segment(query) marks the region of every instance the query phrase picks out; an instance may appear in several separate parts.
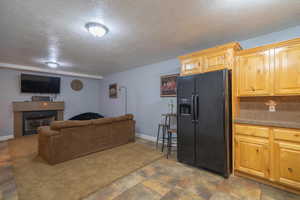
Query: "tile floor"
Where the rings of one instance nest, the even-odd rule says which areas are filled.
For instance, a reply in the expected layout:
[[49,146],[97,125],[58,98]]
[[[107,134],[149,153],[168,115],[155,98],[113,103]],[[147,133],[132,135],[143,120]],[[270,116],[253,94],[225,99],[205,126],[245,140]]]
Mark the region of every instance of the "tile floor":
[[[244,178],[234,177],[227,179],[209,172],[192,167],[176,162],[176,153],[172,153],[171,159],[161,159],[150,164],[125,177],[122,178],[92,194],[83,200],[178,200],[261,200],[300,200],[300,196],[296,195],[261,184]],[[139,142],[151,146],[149,147],[155,148],[154,143],[140,139],[136,140]]]
[[[296,195],[242,178],[236,177],[232,177],[229,179],[225,179],[219,176],[206,171],[195,168],[176,162],[176,153],[173,153],[170,159],[160,159],[102,188],[85,198],[83,200],[300,200],[300,196]],[[16,185],[15,185],[11,163],[7,148],[7,143],[3,142],[0,145],[0,200],[18,200]],[[155,149],[155,144],[146,140],[138,139],[137,142],[142,143]]]

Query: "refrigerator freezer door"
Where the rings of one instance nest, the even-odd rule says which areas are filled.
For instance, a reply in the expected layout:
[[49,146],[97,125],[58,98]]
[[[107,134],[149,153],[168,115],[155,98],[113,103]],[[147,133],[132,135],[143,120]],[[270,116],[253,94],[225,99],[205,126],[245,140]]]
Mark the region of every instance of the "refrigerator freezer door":
[[228,100],[227,92],[228,88],[226,82],[228,79],[228,70],[223,70],[221,71],[211,72],[199,75],[195,80],[195,86],[197,98],[198,116],[195,127],[196,127],[195,135],[196,139],[196,165],[218,173],[228,177],[228,158],[227,133],[227,121],[225,113],[226,100]]
[[177,120],[177,155],[178,161],[183,162],[189,164],[195,164],[195,129],[194,118],[193,99],[195,90],[195,81],[193,76],[189,76],[187,77],[178,77],[177,82],[177,107],[178,111]]

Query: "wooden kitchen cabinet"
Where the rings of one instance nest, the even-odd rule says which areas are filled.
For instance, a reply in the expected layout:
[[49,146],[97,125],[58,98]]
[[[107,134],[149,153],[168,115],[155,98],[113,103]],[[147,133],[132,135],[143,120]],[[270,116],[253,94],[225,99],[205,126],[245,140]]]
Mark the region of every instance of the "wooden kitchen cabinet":
[[271,81],[270,76],[271,69],[270,64],[270,51],[269,50],[265,51],[260,51],[252,53],[242,54],[238,57],[238,72],[239,70],[238,77],[238,96],[265,96],[271,94],[270,87],[271,86],[270,81]]
[[231,42],[233,43],[230,43],[203,50],[182,56],[178,57],[181,62],[181,76],[202,73],[219,70],[224,69],[232,69],[234,65],[235,59],[235,52],[241,49],[240,45],[236,42]]
[[197,73],[201,73],[203,70],[203,61],[202,57],[190,57],[182,59],[181,63],[182,65],[181,70],[181,74],[184,75],[189,75]]
[[219,52],[209,54],[204,57],[205,62],[204,65],[204,70],[202,71],[206,72],[220,70],[227,68],[226,65],[227,62],[226,51],[217,51]]
[[275,74],[274,87],[275,85],[274,94],[277,95],[287,95],[300,94],[300,45],[298,44],[299,45],[294,45],[276,48],[275,47],[274,53],[275,51]]
[[277,182],[294,187],[300,189],[300,145],[292,144],[279,141],[276,141],[274,145],[275,150],[274,148],[275,156],[274,155],[275,163],[275,178]]
[[238,96],[277,96],[300,95],[300,38],[296,39],[277,43],[251,49],[243,50],[237,52],[237,70],[240,72],[235,75],[238,82],[237,86]]
[[236,169],[243,172],[260,177],[264,178],[268,178],[269,176],[269,145],[268,140],[259,138],[240,136],[236,136]]
[[274,135],[275,139],[274,146],[274,163],[275,169],[274,167],[275,180],[279,183],[290,186],[295,188],[300,189],[300,135],[300,131],[293,130],[289,129],[274,129]]
[[253,178],[258,181],[262,180],[274,186],[292,191],[300,194],[300,130],[296,129],[280,128],[242,124],[235,124],[234,129],[234,155],[235,170],[239,175]]

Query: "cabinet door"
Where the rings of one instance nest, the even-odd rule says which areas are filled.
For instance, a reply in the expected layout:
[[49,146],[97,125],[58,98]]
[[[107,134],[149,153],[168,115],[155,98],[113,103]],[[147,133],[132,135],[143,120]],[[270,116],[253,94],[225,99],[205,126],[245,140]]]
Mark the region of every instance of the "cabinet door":
[[181,61],[182,65],[181,70],[181,75],[189,75],[193,74],[200,73],[203,71],[202,68],[203,64],[202,59],[201,57],[197,57],[195,58],[191,58],[185,59]]
[[204,71],[206,72],[219,70],[227,68],[226,67],[226,51],[220,51],[220,52],[209,54],[205,56],[204,60]]
[[274,144],[274,162],[275,178],[277,182],[300,189],[300,144],[296,144],[285,142],[280,141],[276,141]]
[[300,45],[294,45],[292,46],[284,47],[275,49],[275,89],[274,93],[278,95],[282,95],[286,94],[287,95],[300,94]]
[[239,72],[238,83],[238,91],[239,96],[262,96],[271,94],[270,87],[271,83],[270,82],[270,50],[267,51],[259,52],[245,55],[241,55],[238,59],[238,68]]
[[243,172],[256,176],[263,178],[268,178],[270,173],[269,166],[269,147],[268,140],[264,139],[246,137],[242,136],[236,136],[235,140],[236,144],[235,145],[236,151],[235,161],[236,169],[242,172]]

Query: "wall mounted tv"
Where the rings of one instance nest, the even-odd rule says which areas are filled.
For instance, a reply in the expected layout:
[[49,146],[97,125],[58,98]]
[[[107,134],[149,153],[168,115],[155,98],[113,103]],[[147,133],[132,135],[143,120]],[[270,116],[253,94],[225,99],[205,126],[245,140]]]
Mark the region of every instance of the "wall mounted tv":
[[25,74],[21,74],[21,92],[24,93],[42,93],[55,94],[60,93],[60,78],[58,77],[39,76],[35,75]]

